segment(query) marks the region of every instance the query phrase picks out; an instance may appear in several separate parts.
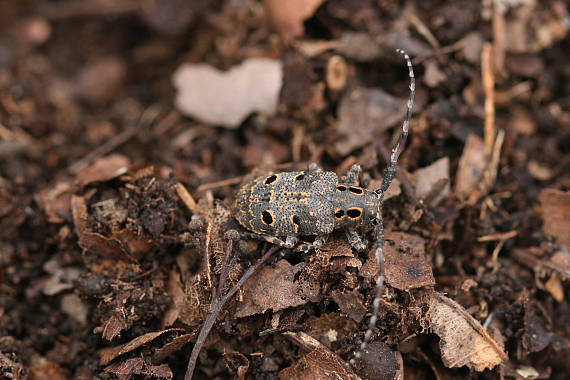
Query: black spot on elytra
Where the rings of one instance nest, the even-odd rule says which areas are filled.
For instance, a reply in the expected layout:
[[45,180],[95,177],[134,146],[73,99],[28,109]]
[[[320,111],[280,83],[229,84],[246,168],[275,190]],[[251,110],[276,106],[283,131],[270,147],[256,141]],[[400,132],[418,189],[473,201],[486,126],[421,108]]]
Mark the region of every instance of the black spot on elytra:
[[294,215],[292,219],[293,223],[297,225],[301,224],[300,223],[300,218],[296,215]]
[[358,209],[350,209],[347,211],[347,215],[351,218],[356,218],[360,217],[361,213],[362,212]]
[[274,182],[277,178],[277,176],[276,175],[272,175],[268,177],[267,177],[264,182],[264,184],[270,184]]
[[296,176],[295,179],[296,181],[300,181],[304,179],[305,175],[304,174],[300,174]]
[[273,222],[273,218],[270,212],[266,211],[263,211],[262,214],[262,221],[266,224],[272,224]]
[[339,219],[343,217],[344,216],[344,212],[343,210],[339,210],[335,213],[335,217]]
[[347,190],[347,187],[345,186],[341,185],[337,187],[337,190],[342,192]]
[[353,187],[349,187],[349,191],[352,193],[360,195],[363,194],[363,189],[361,188]]

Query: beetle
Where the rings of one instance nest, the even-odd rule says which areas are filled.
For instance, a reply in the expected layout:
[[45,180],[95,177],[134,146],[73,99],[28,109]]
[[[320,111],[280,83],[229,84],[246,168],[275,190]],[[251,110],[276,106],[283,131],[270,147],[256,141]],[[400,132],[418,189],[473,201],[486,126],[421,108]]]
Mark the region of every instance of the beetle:
[[[343,228],[350,244],[356,251],[363,251],[366,247],[356,230],[364,226],[373,226],[376,245],[375,253],[378,270],[376,281],[376,293],[373,303],[373,313],[360,348],[354,355],[355,359],[359,357],[370,339],[377,319],[384,279],[384,263],[382,251],[384,240],[384,230],[382,220],[382,210],[385,193],[394,178],[398,159],[407,138],[415,94],[415,80],[413,68],[410,58],[403,50],[397,49],[406,61],[410,82],[410,92],[401,133],[391,153],[390,161],[380,187],[375,190],[364,189],[358,185],[362,167],[354,164],[340,181],[334,172],[324,171],[312,162],[305,171],[285,172],[259,177],[241,187],[237,195],[234,208],[237,221],[249,232],[243,233],[245,237],[254,238],[287,248],[294,248],[300,251],[307,251],[320,248],[334,229]],[[297,244],[300,236],[316,236],[312,244]]]

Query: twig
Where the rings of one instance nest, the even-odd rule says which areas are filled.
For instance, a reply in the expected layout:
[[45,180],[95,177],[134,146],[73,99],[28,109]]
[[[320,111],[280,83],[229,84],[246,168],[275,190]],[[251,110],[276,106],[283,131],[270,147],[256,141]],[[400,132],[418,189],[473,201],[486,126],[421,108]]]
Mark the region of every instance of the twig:
[[486,156],[489,157],[492,152],[496,134],[495,125],[494,87],[493,63],[492,58],[492,46],[487,42],[483,47],[481,59],[482,74],[481,72],[485,96],[485,106],[484,104],[485,116],[484,132],[485,152]]
[[478,242],[485,242],[501,240],[507,240],[516,236],[517,236],[518,232],[517,230],[513,230],[505,233],[499,233],[482,236],[478,238],[477,239]]
[[260,259],[244,273],[240,280],[229,290],[227,294],[217,300],[213,301],[210,307],[209,313],[199,334],[190,356],[184,380],[190,380],[192,379],[198,356],[204,343],[220,312],[223,306],[263,264],[265,264],[269,259],[279,248],[278,246],[274,246],[268,250],[261,259]]

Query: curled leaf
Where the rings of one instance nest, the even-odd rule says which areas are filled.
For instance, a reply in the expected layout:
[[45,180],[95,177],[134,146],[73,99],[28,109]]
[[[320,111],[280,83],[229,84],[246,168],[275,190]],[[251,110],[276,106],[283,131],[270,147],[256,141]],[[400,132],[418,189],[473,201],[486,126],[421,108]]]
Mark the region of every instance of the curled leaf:
[[461,305],[439,293],[434,293],[430,301],[428,316],[432,329],[440,338],[440,348],[444,365],[450,368],[465,366],[480,372],[487,368],[491,369],[502,362],[507,357],[502,348],[487,332],[484,327],[468,313]]

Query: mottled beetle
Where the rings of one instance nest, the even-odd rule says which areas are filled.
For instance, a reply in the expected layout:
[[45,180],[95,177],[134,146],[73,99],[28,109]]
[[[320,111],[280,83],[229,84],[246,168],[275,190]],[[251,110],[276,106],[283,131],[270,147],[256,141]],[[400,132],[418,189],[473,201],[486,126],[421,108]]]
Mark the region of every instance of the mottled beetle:
[[[376,282],[376,294],[373,304],[373,312],[363,341],[359,350],[354,355],[357,359],[370,339],[377,318],[384,278],[382,247],[384,240],[384,233],[382,219],[382,210],[384,195],[396,173],[397,161],[407,137],[415,93],[415,81],[413,68],[409,57],[403,50],[398,50],[404,57],[408,67],[410,82],[410,94],[400,136],[392,152],[389,165],[378,190],[368,190],[358,186],[361,169],[359,165],[352,165],[340,184],[336,173],[323,171],[315,164],[310,164],[306,171],[288,172],[267,175],[256,179],[244,185],[237,194],[235,205],[235,216],[239,223],[249,231],[244,236],[258,239],[287,248],[294,248],[303,251],[320,248],[334,229],[341,228],[345,230],[350,245],[359,252],[366,248],[356,230],[361,226],[374,226],[376,245],[376,260],[379,270]],[[313,243],[296,245],[299,236],[317,235]]]

